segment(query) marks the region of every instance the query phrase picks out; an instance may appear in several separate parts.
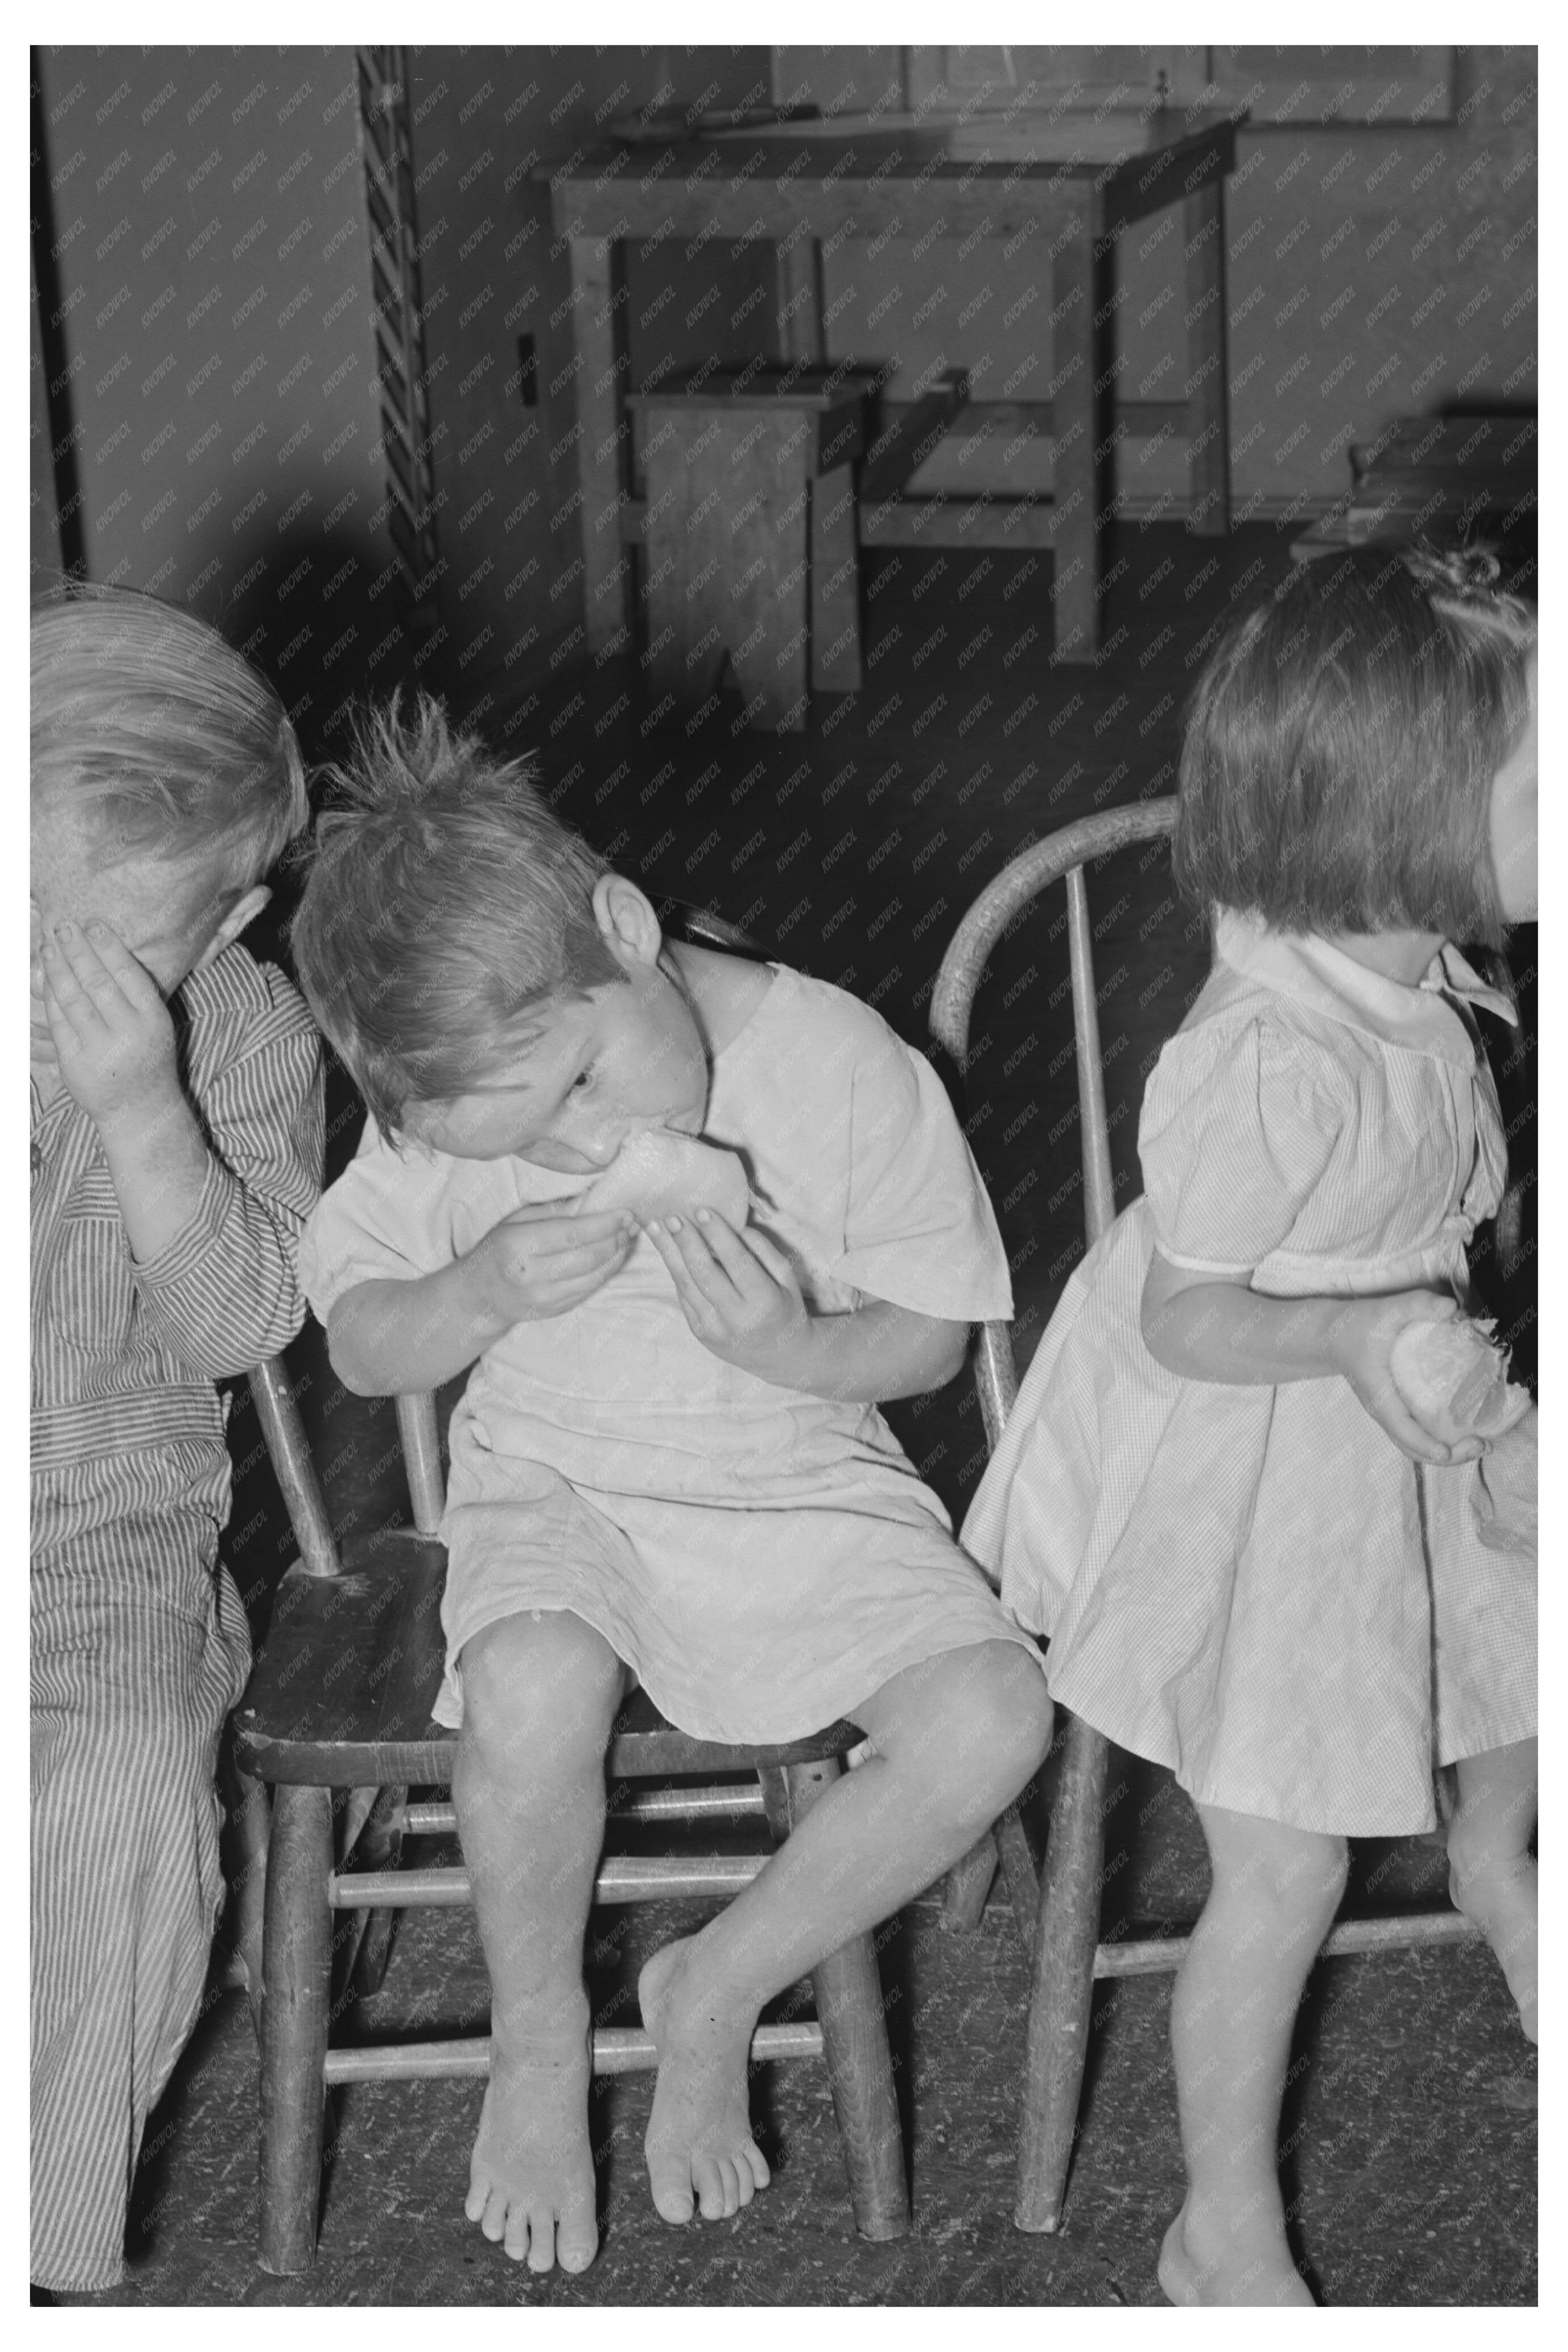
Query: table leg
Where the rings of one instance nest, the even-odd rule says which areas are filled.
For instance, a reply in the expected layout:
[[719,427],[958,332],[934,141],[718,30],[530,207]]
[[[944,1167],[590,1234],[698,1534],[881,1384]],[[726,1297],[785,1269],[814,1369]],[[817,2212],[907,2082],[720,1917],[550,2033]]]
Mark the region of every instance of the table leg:
[[780,355],[784,360],[816,364],[826,360],[823,312],[821,247],[819,241],[802,236],[794,245],[776,245],[776,308]]
[[1229,529],[1229,478],[1223,184],[1217,181],[1187,197],[1184,205],[1188,356],[1190,528],[1199,535],[1226,536]]
[[619,241],[574,237],[570,240],[578,439],[578,473],[584,569],[584,609],[589,646],[595,653],[629,644],[632,612],[630,562],[620,537],[620,510],[626,499],[628,420],[622,410],[620,395],[628,362],[624,324],[625,277]]
[[858,691],[863,684],[858,604],[858,550],[855,488],[851,468],[847,466],[816,478],[811,488],[811,686],[817,690]]
[[1100,642],[1100,589],[1104,527],[1109,519],[1114,489],[1114,445],[1110,434],[1115,317],[1110,301],[1114,272],[1114,239],[1096,236],[1092,215],[1086,212],[1071,224],[1056,254],[1053,275],[1051,400],[1053,404],[1055,530],[1053,596],[1056,659],[1074,663],[1091,660]]

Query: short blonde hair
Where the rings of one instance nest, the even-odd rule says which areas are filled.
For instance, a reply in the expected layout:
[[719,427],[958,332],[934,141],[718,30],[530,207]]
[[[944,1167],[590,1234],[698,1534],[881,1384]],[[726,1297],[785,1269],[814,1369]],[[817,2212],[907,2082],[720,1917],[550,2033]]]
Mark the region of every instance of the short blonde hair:
[[258,880],[310,818],[306,775],[295,731],[273,688],[208,623],[147,593],[121,588],[79,587],[70,593],[34,602],[30,630],[30,761],[32,793],[39,803],[89,810],[121,856],[160,854],[235,890]]
[[289,934],[296,971],[316,1020],[344,1063],[384,1136],[395,1137],[408,1102],[444,1100],[476,1089],[552,1003],[627,978],[604,942],[593,910],[594,889],[608,861],[564,824],[541,796],[531,759],[496,757],[475,733],[450,726],[441,703],[421,694],[405,719],[398,697],[361,718],[353,757],[328,773],[332,794],[317,824],[310,873]]

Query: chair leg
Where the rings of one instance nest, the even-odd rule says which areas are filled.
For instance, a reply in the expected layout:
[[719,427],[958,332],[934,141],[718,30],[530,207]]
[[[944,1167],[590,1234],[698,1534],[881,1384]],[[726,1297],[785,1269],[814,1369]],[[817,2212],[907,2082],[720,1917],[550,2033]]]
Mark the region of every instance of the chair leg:
[[[354,1848],[354,1866],[368,1871],[395,1870],[400,1861],[406,1790],[400,1787],[383,1788]],[[363,1928],[351,1974],[355,1998],[368,1998],[379,1990],[385,1976],[399,1912],[385,1906],[363,1914]]]
[[951,1869],[944,1883],[942,1919],[942,1930],[952,1933],[970,1932],[979,1925],[998,1865],[998,1846],[994,1833],[989,1830]]
[[994,1832],[1015,1920],[1026,1954],[1032,1959],[1035,1948],[1040,1897],[1041,1874],[1033,1856],[1026,1832],[1015,1802],[999,1820]]
[[[868,2239],[886,2242],[909,2233],[910,2220],[901,2132],[875,1950],[870,1935],[861,1935],[826,1958],[811,1975],[858,2231]],[[837,1762],[765,1769],[761,1775],[774,1836],[784,1836],[839,1775]]]
[[276,1791],[267,1875],[261,2076],[260,2264],[276,2276],[307,2272],[314,2258],[320,2191],[331,1967],[331,1915],[327,1900],[327,1883],[333,1861],[331,1793],[325,1789],[279,1786]]
[[264,1982],[266,1875],[270,1832],[270,1801],[266,1786],[243,1771],[231,1759],[231,1777],[237,1798],[232,1816],[240,1862],[233,1891],[236,1949],[245,1978],[253,2026],[259,2045]]
[[858,2233],[871,2241],[893,2240],[909,2233],[910,2216],[900,2128],[875,1951],[870,1936],[860,1936],[828,1957],[813,1972],[813,1984]]
[[1032,1965],[1015,2224],[1023,2231],[1054,2232],[1060,2225],[1067,2175],[1076,2130],[1092,2001],[1095,1949],[1098,1942],[1107,1743],[1101,1735],[1076,1717],[1069,1724],[1048,1839]]
[[399,1914],[396,1908],[384,1906],[367,1911],[351,1979],[355,1999],[369,1999],[380,1990],[385,1977]]

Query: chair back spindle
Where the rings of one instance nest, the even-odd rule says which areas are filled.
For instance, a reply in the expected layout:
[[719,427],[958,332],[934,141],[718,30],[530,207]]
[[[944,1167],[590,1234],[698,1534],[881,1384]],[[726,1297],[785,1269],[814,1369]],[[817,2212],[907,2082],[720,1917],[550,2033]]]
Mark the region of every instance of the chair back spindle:
[[272,1357],[253,1367],[247,1379],[306,1573],[320,1577],[337,1577],[342,1570],[328,1511],[283,1359]]
[[437,1532],[444,1511],[445,1492],[434,1394],[428,1391],[400,1395],[395,1399],[396,1415],[416,1528],[421,1535],[433,1536]]
[[1094,975],[1089,915],[1082,866],[1071,867],[1066,875],[1070,970],[1079,1104],[1086,1236],[1090,1247],[1109,1228],[1116,1214]]
[[[1083,869],[1086,864],[1131,845],[1168,835],[1174,824],[1174,798],[1160,798],[1079,820],[1017,855],[983,891],[962,920],[943,959],[931,997],[931,1032],[963,1073],[967,1067],[973,1003],[994,946],[1004,931],[1050,884],[1066,877],[1068,943],[1080,1116],[1086,1242],[1091,1246],[1112,1223],[1116,1214],[1092,958],[1092,936]],[[1009,1324],[999,1319],[982,1326],[975,1353],[975,1374],[988,1446],[994,1451],[1016,1395],[1017,1382]]]

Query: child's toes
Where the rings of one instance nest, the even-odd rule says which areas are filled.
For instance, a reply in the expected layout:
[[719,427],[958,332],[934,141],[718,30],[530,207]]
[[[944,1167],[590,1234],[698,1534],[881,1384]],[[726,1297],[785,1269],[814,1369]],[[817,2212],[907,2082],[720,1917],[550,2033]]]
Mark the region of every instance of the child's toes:
[[695,2158],[690,2168],[699,2212],[705,2221],[715,2221],[733,2213],[737,2209],[734,2194],[732,2167],[730,2180],[726,2182],[724,2159],[705,2156]]
[[557,2258],[563,2270],[579,2273],[590,2266],[597,2251],[598,2240],[594,2203],[591,2197],[583,2202],[573,2200],[563,2205],[556,2228],[555,2242]]
[[[526,2227],[527,2263],[530,2270],[536,2273],[547,2272],[555,2266],[555,2219],[552,2207],[548,2200],[526,2209]],[[511,2242],[509,2233],[508,2251],[511,2252]]]
[[656,2157],[650,2153],[647,2159],[651,2196],[657,2210],[666,2221],[677,2224],[689,2222],[696,2210],[689,2170],[684,2156]]
[[510,2210],[504,2189],[489,2187],[489,2189],[471,2189],[468,2194],[468,2218],[479,2223],[479,2228],[494,2247],[499,2245],[505,2235]]

